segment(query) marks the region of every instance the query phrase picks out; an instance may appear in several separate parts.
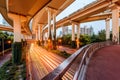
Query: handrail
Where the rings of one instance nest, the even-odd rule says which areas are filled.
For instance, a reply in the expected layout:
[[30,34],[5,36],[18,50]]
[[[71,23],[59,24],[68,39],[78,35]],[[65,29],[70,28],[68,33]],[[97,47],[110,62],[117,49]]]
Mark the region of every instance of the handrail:
[[[93,52],[98,49],[105,46],[110,44],[110,42],[105,43],[107,42],[102,42],[100,43],[94,43],[87,45],[83,47],[78,50],[68,58],[55,69],[43,78],[40,80],[62,80],[62,78],[65,74],[72,66],[70,66],[74,63],[76,62],[74,61],[80,62],[78,65],[78,69],[77,69],[73,78],[73,80],[79,80],[77,79],[82,80],[84,79],[79,79],[79,78],[81,74],[81,71],[83,76],[83,69],[82,68],[84,64],[85,66],[88,62],[89,61],[88,58],[90,58]],[[81,58],[78,57],[81,56]],[[79,59],[78,61],[76,60]],[[85,77],[80,77],[83,78]]]
[[106,42],[95,43],[88,48],[87,49],[84,54],[80,63],[78,70],[77,69],[74,77],[73,80],[84,80],[85,76],[86,69],[90,59],[92,55],[96,50],[101,48],[112,44],[113,43],[109,41],[108,43],[108,41]]
[[[4,52],[6,52],[12,50],[11,48],[7,48],[9,49],[5,49]],[[3,52],[0,52],[0,56],[2,53]]]
[[81,52],[85,51],[86,48],[90,46],[88,45],[85,46],[78,50],[68,58],[55,69],[47,75],[42,79],[40,80],[61,80],[61,79],[66,72],[70,67],[73,62]]

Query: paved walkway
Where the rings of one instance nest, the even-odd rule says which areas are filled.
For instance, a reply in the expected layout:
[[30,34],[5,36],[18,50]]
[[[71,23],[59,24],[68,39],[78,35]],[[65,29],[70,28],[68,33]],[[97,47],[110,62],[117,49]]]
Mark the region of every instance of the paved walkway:
[[10,59],[12,55],[10,51],[6,52],[3,57],[1,54],[0,56],[0,68],[6,61],[10,60]]
[[[43,48],[36,45],[32,44],[29,51],[28,56],[30,60],[30,63],[29,63],[33,80],[40,80],[46,75],[50,72],[54,70],[57,66],[65,60],[66,59],[60,56],[47,51],[48,50],[43,49]],[[74,72],[72,71],[68,73],[66,73],[66,75],[62,78],[65,80],[71,80],[71,78],[73,78],[72,72]]]
[[120,80],[120,45],[113,45],[115,46],[111,46],[103,48],[95,52],[95,53],[91,59],[90,64],[89,63],[86,75],[86,80]]
[[76,49],[75,49],[63,46],[60,46],[59,45],[58,50],[62,51],[66,51],[68,53],[72,54],[76,51],[78,50]]

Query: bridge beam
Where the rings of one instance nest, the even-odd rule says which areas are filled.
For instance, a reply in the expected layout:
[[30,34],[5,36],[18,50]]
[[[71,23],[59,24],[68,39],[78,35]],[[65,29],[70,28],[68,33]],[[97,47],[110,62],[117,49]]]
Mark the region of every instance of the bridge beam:
[[110,38],[110,18],[108,18],[104,21],[106,21],[106,40],[109,40]]

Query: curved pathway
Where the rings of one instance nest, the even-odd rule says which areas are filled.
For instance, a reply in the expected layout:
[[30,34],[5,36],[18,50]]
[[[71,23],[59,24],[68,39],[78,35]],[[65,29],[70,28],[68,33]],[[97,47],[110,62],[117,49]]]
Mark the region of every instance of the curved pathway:
[[[38,46],[34,44],[32,44],[29,51],[29,55],[28,55],[30,59],[30,62],[31,72],[33,80],[40,80],[46,75],[50,72],[54,70],[57,66],[65,60],[66,59],[62,57],[52,53],[44,49],[43,48]],[[71,80],[72,77],[73,79],[72,71],[68,73],[65,75],[66,76],[62,78],[65,80]]]
[[92,57],[88,66],[87,72],[86,75],[86,80],[120,80],[120,45],[115,45],[113,46],[105,47],[100,49],[94,53]]

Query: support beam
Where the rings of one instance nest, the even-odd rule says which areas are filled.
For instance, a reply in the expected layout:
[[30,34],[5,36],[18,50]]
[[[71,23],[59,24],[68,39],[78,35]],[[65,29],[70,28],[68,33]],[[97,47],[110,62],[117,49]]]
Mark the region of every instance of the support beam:
[[41,32],[41,27],[39,23],[38,25],[38,40],[40,40]]
[[76,24],[72,23],[72,41],[75,41],[75,25]]
[[112,41],[118,44],[119,44],[119,9],[117,5],[113,5],[112,8],[112,33],[113,37],[112,35]]
[[53,35],[53,49],[56,49],[56,14],[54,12],[53,17],[53,32],[54,30]]
[[106,21],[106,40],[109,40],[110,38],[110,18],[107,18]]
[[80,41],[79,43],[80,33],[80,24],[77,24],[77,48],[79,48],[79,45]]
[[76,48],[76,44],[75,37],[75,25],[76,24],[72,23],[72,41],[71,46],[72,48]]
[[20,17],[22,16],[19,15],[8,13],[8,15],[13,21],[13,25],[14,29],[13,33],[14,31],[14,42],[21,42],[21,21]]
[[24,42],[25,40],[25,35],[23,34],[21,34],[21,37]]
[[49,8],[47,8],[48,14],[48,39],[51,39],[51,9]]
[[38,39],[38,27],[35,32],[36,38],[37,41]]

